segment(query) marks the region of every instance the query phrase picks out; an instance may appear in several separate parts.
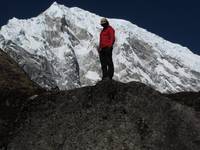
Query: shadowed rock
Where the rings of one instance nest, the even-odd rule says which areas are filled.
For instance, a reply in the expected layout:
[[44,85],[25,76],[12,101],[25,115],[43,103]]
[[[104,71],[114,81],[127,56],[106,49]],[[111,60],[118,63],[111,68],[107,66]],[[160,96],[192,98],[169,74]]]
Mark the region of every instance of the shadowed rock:
[[0,103],[0,148],[7,143],[8,143],[10,138],[13,134],[15,130],[20,124],[21,120],[23,117],[21,113],[21,110],[23,106],[27,101],[26,100],[31,96],[37,93],[39,93],[43,91],[40,87],[30,80],[24,71],[19,67],[17,63],[13,60],[5,53],[1,50],[0,51]]
[[166,96],[177,102],[181,104],[186,105],[195,109],[195,110],[200,112],[200,92],[179,92],[181,93],[170,94],[166,94]]
[[82,88],[64,92],[49,92],[41,95],[29,103],[26,110],[28,117],[25,124],[19,128],[18,132],[8,146],[8,150],[51,150],[59,150],[63,149],[70,150],[100,150],[104,149],[111,150],[189,150],[199,150],[200,146],[200,121],[197,117],[197,113],[191,108],[172,101],[158,92],[140,83],[134,82],[126,84],[114,81],[101,81],[94,86]]

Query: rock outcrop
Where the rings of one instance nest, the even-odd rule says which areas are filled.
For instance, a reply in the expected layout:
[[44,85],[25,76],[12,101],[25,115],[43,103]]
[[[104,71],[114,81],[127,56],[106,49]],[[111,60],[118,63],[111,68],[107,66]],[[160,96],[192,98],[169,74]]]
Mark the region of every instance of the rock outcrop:
[[197,112],[192,108],[180,104],[173,101],[149,87],[141,83],[135,82],[128,83],[126,84],[114,81],[101,81],[94,86],[77,89],[69,91],[57,92],[50,92],[40,95],[33,101],[29,105],[26,109],[28,116],[25,122],[18,131],[16,135],[8,145],[8,150],[25,150],[29,149],[33,150],[37,150],[41,149],[46,150],[58,150],[63,149],[68,150],[100,150],[104,149],[111,150],[131,150],[135,149],[140,150],[199,150],[200,146],[200,120],[197,116]]

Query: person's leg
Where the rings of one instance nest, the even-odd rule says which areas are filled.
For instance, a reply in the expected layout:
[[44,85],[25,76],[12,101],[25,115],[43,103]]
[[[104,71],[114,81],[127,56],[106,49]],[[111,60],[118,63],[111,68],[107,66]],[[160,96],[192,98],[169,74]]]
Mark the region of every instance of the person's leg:
[[112,52],[113,48],[110,48],[106,49],[106,55],[108,70],[108,75],[110,79],[112,79],[114,74],[114,67],[112,57]]
[[102,49],[99,54],[100,58],[101,65],[102,71],[102,76],[103,74],[102,79],[103,79],[107,77],[108,76],[107,65],[106,51],[106,49]]

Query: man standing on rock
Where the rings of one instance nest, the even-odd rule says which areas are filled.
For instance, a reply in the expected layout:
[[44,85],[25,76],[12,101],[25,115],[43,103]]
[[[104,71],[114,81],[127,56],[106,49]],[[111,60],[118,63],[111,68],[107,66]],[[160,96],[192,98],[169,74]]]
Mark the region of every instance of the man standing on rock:
[[100,34],[100,39],[98,51],[99,53],[101,65],[103,77],[102,76],[102,80],[111,80],[114,74],[114,67],[112,59],[112,55],[113,45],[115,41],[115,31],[109,24],[108,20],[106,18],[102,18],[100,23],[103,28],[103,29]]

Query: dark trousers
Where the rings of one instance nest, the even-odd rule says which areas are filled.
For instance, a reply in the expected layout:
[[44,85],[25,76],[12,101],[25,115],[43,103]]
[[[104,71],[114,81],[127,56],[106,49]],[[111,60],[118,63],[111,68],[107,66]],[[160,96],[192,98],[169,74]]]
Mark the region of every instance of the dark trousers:
[[113,48],[102,48],[99,54],[100,56],[101,67],[102,69],[103,78],[109,77],[111,80],[114,74],[114,67],[112,59],[112,52]]

